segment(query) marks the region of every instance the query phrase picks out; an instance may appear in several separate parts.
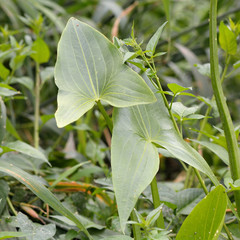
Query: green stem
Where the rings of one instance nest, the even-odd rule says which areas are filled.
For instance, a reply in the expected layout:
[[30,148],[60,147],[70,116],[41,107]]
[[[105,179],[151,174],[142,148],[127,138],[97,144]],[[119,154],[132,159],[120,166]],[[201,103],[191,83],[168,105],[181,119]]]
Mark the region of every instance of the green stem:
[[101,103],[100,101],[101,100],[97,101],[97,105],[100,111],[105,119],[109,129],[112,134],[113,127],[113,124],[111,119],[108,115]]
[[14,215],[17,216],[17,212],[14,207],[10,199],[9,198],[8,196],[7,198],[7,202]]
[[[86,132],[82,130],[77,130],[78,144],[77,150],[84,155],[86,154]],[[80,125],[82,122],[82,118],[81,118],[77,120],[77,125]]]
[[[135,224],[133,224],[132,227],[133,232],[134,240],[141,240],[141,235],[140,226],[139,226]],[[132,211],[131,214],[131,220],[135,222],[139,222],[138,221],[137,217],[134,211]]]
[[229,240],[234,240],[231,233],[226,225],[226,223],[224,223],[223,226],[227,235]]
[[[160,200],[158,189],[157,183],[156,176],[155,176],[152,181],[151,184],[151,189],[153,200],[154,207],[155,209],[160,206],[161,203]],[[160,214],[160,215],[156,222],[157,223],[157,227],[160,228],[165,229],[164,219],[163,217],[162,210]]]
[[138,47],[139,49],[137,50],[141,50],[142,54],[141,55],[143,59],[148,65],[151,70],[154,74],[154,78],[156,79],[158,90],[161,91],[161,94],[165,105],[168,110],[170,117],[173,123],[175,129],[181,137],[181,134],[178,127],[172,112],[169,105],[166,97],[164,93],[163,94],[163,90],[158,76],[157,75],[156,70],[154,70],[154,69],[148,60],[140,47],[139,45]]
[[[232,120],[226,102],[221,83],[218,66],[218,55],[217,32],[217,0],[211,0],[210,7],[210,54],[211,74],[211,78],[213,90],[220,116],[222,122],[226,140],[229,157],[230,169],[232,178],[234,181],[240,178],[240,154]],[[240,191],[236,191],[234,194],[238,214],[240,214]]]
[[35,148],[39,148],[39,119],[40,97],[40,74],[39,63],[36,62],[36,74],[35,91],[35,100],[34,117],[34,144]]

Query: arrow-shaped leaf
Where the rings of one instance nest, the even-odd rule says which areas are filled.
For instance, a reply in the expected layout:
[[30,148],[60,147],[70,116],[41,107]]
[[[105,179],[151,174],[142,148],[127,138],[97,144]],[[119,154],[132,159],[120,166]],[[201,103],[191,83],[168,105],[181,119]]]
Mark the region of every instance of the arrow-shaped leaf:
[[98,100],[102,100],[116,107],[124,107],[154,102],[156,100],[153,93],[140,76],[123,63],[123,57],[117,48],[103,35],[88,25],[72,17],[68,22],[66,27],[61,37],[58,48],[58,56],[55,68],[55,74],[56,84],[59,88],[58,97],[58,109],[56,113],[56,119],[58,127],[62,127],[76,120],[93,107]]
[[161,94],[156,95],[158,101],[155,103],[142,105],[121,109],[115,109],[113,116],[114,125],[112,143],[112,166],[113,184],[117,202],[122,229],[124,229],[127,220],[139,196],[142,192],[150,183],[157,172],[159,167],[159,159],[156,144],[161,146],[169,151],[175,157],[198,169],[207,175],[215,184],[219,184],[217,180],[207,163],[200,155],[179,136],[174,127],[164,103]]

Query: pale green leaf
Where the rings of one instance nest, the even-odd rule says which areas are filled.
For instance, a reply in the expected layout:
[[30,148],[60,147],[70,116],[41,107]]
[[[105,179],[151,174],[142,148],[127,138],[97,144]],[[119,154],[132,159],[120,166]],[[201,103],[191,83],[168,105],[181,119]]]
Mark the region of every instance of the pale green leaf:
[[122,109],[115,109],[113,115],[113,121],[114,125],[112,141],[112,166],[113,184],[117,202],[121,225],[123,230],[127,220],[138,198],[143,191],[151,182],[159,168],[159,158],[156,144],[161,146],[166,149],[175,157],[198,169],[207,175],[216,185],[218,182],[212,171],[202,156],[185,142],[176,131],[170,118],[161,95],[156,95],[158,101],[155,103],[131,107]]
[[0,96],[9,97],[9,96],[13,96],[17,94],[18,94],[20,93],[13,88],[6,84],[4,84],[0,83]]
[[199,108],[199,106],[188,107],[184,106],[181,102],[174,102],[172,105],[172,111],[178,115],[182,118],[183,118],[195,113]]
[[219,28],[219,42],[222,49],[227,53],[231,55],[235,55],[237,51],[237,43],[235,34],[221,21]]
[[17,220],[18,226],[21,230],[23,233],[27,234],[26,240],[46,240],[50,239],[55,235],[56,231],[56,226],[53,224],[42,225],[34,223],[25,215],[23,213],[19,212],[17,216]]
[[[211,78],[211,74],[210,63],[207,63],[203,64],[196,64],[194,65],[201,74],[210,78]],[[219,64],[219,73],[221,76],[222,70],[222,68]]]
[[221,159],[222,159],[225,164],[228,165],[229,165],[229,159],[227,150],[223,147],[217,144],[211,142],[205,141],[203,141],[191,140],[198,143],[203,146],[207,148],[214,153]]
[[146,47],[147,52],[145,53],[149,56],[153,56],[155,52],[157,44],[161,36],[162,32],[164,28],[167,23],[166,21],[165,23],[164,23],[160,26],[156,32],[151,38],[148,43]]
[[222,226],[224,221],[225,213],[227,205],[227,195],[223,186],[219,185],[212,191],[197,205],[186,219],[180,229],[177,235],[176,240],[187,240],[185,239],[192,240],[198,239],[207,240],[217,240],[221,232]]
[[28,144],[24,142],[18,140],[14,142],[7,142],[3,145],[6,147],[10,149],[10,150],[14,150],[26,155],[28,155],[28,156],[42,160],[44,162],[48,163],[50,166],[50,164],[45,156],[42,152]]
[[133,52],[126,52],[123,59],[123,62],[125,62],[132,59],[136,58],[138,55],[137,53]]
[[46,67],[45,69],[41,70],[40,74],[41,78],[41,86],[43,86],[45,82],[54,77],[54,67]]
[[24,86],[30,90],[31,91],[33,91],[33,86],[34,88],[33,80],[29,77],[26,76],[22,77],[13,77],[11,81],[12,84],[14,84],[18,83]]
[[78,228],[84,232],[89,238],[90,239],[92,239],[88,232],[84,227],[82,224],[71,211],[64,207],[60,201],[46,188],[37,180],[33,176],[22,170],[16,167],[12,164],[8,164],[7,162],[0,161],[0,171],[10,175],[26,186],[28,188],[37,196],[46,203],[58,212],[64,216],[68,218],[76,224]]
[[205,195],[204,191],[200,188],[189,188],[178,192],[177,191],[175,199],[177,206],[177,212],[178,214],[189,215],[193,209],[205,196]]
[[63,32],[58,47],[58,56],[55,68],[55,76],[56,84],[59,88],[58,97],[58,108],[56,114],[57,126],[62,127],[80,118],[85,113],[93,107],[95,102],[101,100],[110,104],[116,107],[125,107],[134,105],[150,103],[156,101],[153,93],[140,76],[127,66],[123,64],[123,57],[119,50],[103,35],[88,25],[72,17],[68,22],[66,27]]
[[39,64],[48,62],[50,56],[50,52],[47,44],[41,38],[37,38],[33,43],[32,48],[33,53],[30,54],[31,58],[33,58],[35,62],[39,63]]

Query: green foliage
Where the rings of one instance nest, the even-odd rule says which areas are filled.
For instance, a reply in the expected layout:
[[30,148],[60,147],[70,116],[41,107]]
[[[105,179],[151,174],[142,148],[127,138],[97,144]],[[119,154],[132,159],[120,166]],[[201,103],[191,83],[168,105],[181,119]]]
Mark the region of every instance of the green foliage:
[[[59,48],[58,59],[56,65],[55,73],[56,83],[59,89],[58,98],[58,109],[56,113],[56,119],[59,127],[62,127],[80,118],[85,113],[93,107],[95,102],[101,100],[117,107],[124,107],[139,104],[149,103],[155,101],[155,97],[143,80],[142,78],[124,64],[121,55],[115,46],[102,35],[91,27],[71,17],[65,29],[59,44]],[[90,44],[89,39],[93,40]]]
[[231,55],[235,55],[237,51],[237,46],[236,35],[221,21],[219,28],[219,42],[221,47],[226,53]]
[[[0,0],[0,125],[0,239],[12,238],[16,239],[97,240],[133,239],[138,240],[209,239],[239,239],[240,191],[238,145],[240,128],[235,124],[239,122],[239,36],[240,30],[239,5],[236,0],[224,1],[211,0],[209,36],[209,1],[202,1],[200,5],[195,1],[130,1],[120,0],[116,1],[22,0]],[[218,27],[216,19],[217,1],[220,22]],[[113,37],[113,43],[107,39],[112,31]],[[219,31],[219,49],[217,46],[217,35]],[[218,186],[208,194],[213,185]],[[226,188],[218,185],[223,181]],[[80,19],[72,18],[67,22],[70,15]]]
[[25,185],[32,191],[41,199],[47,203],[57,211],[67,217],[75,223],[79,228],[80,229],[85,232],[88,237],[89,235],[89,239],[92,239],[91,238],[88,232],[82,224],[68,209],[64,207],[58,199],[46,188],[34,178],[34,177],[20,169],[19,169],[11,164],[6,164],[8,163],[1,162],[0,165],[0,171],[9,174],[14,177],[23,184]]
[[227,197],[224,186],[219,185],[212,191],[197,205],[186,219],[183,224],[178,233],[176,240],[190,239],[208,239],[214,240],[218,239],[221,231],[224,219],[227,205]]

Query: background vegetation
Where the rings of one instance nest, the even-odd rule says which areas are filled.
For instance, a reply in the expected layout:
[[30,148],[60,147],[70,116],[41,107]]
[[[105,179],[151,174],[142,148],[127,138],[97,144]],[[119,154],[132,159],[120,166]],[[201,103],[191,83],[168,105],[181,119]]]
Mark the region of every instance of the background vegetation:
[[[61,128],[57,127],[54,115],[57,108],[57,88],[54,81],[54,67],[56,62],[58,41],[68,20],[72,16],[94,27],[110,39],[129,39],[124,42],[131,49],[131,45],[128,41],[133,36],[144,50],[149,40],[161,25],[167,21],[156,48],[161,54],[154,59],[156,72],[168,100],[171,105],[173,114],[184,139],[199,151],[210,166],[218,180],[229,190],[228,196],[233,203],[233,188],[239,188],[240,183],[232,179],[229,169],[226,142],[216,103],[212,98],[213,92],[210,77],[209,14],[209,0],[195,1],[191,0],[175,1],[139,0],[81,0],[77,1],[65,0],[0,0],[0,106],[1,110],[0,127],[1,152],[0,163],[0,239],[11,237],[30,239],[88,239],[86,229],[94,239],[131,239],[134,222],[127,224],[124,237],[121,228],[111,178],[111,161],[110,157],[111,133],[100,110],[95,106],[76,122]],[[160,167],[156,176],[162,211],[165,223],[165,230],[160,230],[154,225],[159,217],[160,211],[152,212],[154,208],[150,186],[140,196],[136,205],[135,220],[141,227],[141,239],[174,239],[185,219],[205,196],[204,192],[193,170],[186,171],[186,165],[176,159],[162,148],[159,152]],[[240,3],[236,0],[218,0],[218,30],[227,35],[230,43],[222,42],[218,50],[219,66],[222,75],[224,92],[235,127],[236,137],[239,133],[240,109],[240,62],[239,42],[240,24]],[[226,208],[225,227],[218,239],[240,239],[240,232],[237,222],[237,217],[232,213],[232,209]],[[168,90],[174,91],[172,82],[186,88],[176,90],[174,100]],[[210,192],[212,186],[210,180],[203,174],[206,187]],[[133,55],[126,59],[136,71],[136,63],[131,62]],[[111,116],[113,107],[105,105],[106,112]],[[195,98],[179,93],[183,92],[194,94]],[[57,198],[54,198],[42,185],[46,186]],[[207,209],[202,205],[199,211]]]

